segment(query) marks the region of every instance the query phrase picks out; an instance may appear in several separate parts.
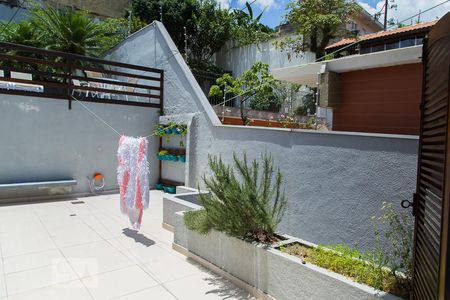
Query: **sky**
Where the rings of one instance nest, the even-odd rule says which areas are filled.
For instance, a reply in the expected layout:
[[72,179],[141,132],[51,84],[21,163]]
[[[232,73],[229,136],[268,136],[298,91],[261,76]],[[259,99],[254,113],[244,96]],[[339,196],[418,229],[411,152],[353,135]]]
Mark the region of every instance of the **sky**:
[[[265,11],[262,18],[262,22],[272,28],[280,24],[283,20],[286,12],[285,8],[289,0],[246,0],[250,2],[255,1],[252,5],[255,15],[259,14],[265,7]],[[389,5],[396,4],[397,8],[390,9],[388,13],[388,19],[393,18],[397,21],[402,21],[418,13],[444,1],[445,0],[389,0]],[[421,14],[420,21],[430,21],[443,16],[445,13],[450,11],[450,1],[428,12]],[[369,13],[373,14],[381,10],[385,2],[384,0],[357,0]],[[241,8],[245,7],[245,0],[217,0],[221,3],[222,7]],[[409,25],[417,22],[417,16],[414,19],[405,21],[404,24]],[[383,20],[383,16],[381,16],[381,21]]]

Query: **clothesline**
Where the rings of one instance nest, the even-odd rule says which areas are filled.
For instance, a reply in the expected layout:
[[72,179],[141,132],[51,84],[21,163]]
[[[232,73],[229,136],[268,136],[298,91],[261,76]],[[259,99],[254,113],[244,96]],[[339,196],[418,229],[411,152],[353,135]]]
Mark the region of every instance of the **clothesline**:
[[[72,95],[71,94],[72,99],[73,99],[79,103],[79,104],[96,118],[100,121],[105,125],[110,128],[113,132],[117,134],[119,137],[125,135],[117,130],[111,125],[98,115],[94,112],[81,101],[76,98]],[[153,133],[146,136],[143,137],[146,138],[156,135],[155,134],[155,133]]]

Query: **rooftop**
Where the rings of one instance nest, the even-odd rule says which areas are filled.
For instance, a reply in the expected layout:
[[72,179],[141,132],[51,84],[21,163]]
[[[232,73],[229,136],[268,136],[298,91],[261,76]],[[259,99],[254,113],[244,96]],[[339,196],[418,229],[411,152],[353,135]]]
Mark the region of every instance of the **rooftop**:
[[372,40],[389,37],[397,35],[404,33],[417,31],[425,29],[430,28],[435,24],[436,24],[437,20],[434,21],[426,22],[413,25],[385,31],[382,31],[375,33],[364,35],[357,38],[346,38],[327,46],[326,49],[330,49],[347,45],[357,41],[365,41]]

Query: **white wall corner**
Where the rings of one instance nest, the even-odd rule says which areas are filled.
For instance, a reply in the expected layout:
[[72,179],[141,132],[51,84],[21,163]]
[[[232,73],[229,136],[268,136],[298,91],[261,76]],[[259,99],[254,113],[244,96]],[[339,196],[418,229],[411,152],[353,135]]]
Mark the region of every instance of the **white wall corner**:
[[193,90],[203,108],[204,111],[208,117],[211,122],[213,126],[221,126],[222,124],[202,90],[187,64],[171,38],[165,27],[162,23],[158,21],[154,21],[156,27],[162,36],[164,41],[166,42],[166,46],[171,50],[171,53],[175,53],[174,58],[179,65],[183,73]]

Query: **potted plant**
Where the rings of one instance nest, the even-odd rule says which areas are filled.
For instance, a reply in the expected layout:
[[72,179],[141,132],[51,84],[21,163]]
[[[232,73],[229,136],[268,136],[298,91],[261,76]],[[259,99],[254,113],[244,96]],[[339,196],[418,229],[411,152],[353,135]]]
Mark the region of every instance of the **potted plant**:
[[[249,164],[245,155],[242,160],[233,155],[233,165],[226,165],[220,157],[209,156],[209,164],[213,177],[203,177],[204,183],[210,194],[199,193],[198,199],[203,208],[194,207],[188,211],[175,213],[174,224],[174,249],[182,249],[205,260],[253,287],[280,300],[301,299],[331,299],[337,295],[344,299],[401,299],[397,297],[365,284],[350,279],[344,274],[335,273],[333,269],[323,268],[318,262],[307,261],[305,257],[291,255],[288,250],[294,245],[301,244],[310,249],[316,247],[321,259],[331,250],[338,254],[331,257],[331,264],[341,262],[347,248],[333,249],[318,248],[314,244],[292,237],[276,233],[276,228],[283,216],[287,203],[282,187],[282,174],[274,167],[271,155],[263,154],[260,163],[256,160]],[[363,268],[372,261],[365,262],[358,257],[347,256],[343,266],[351,266],[355,262],[356,273],[364,275],[367,270],[382,271],[373,278],[388,278],[391,271],[374,264],[366,269]],[[399,222],[392,222],[395,226]]]
[[165,160],[167,159],[167,155],[170,153],[166,150],[161,150],[160,152],[159,150],[158,159],[161,160]]
[[166,188],[166,192],[171,194],[175,194],[176,190],[177,189],[173,186],[167,186]]

